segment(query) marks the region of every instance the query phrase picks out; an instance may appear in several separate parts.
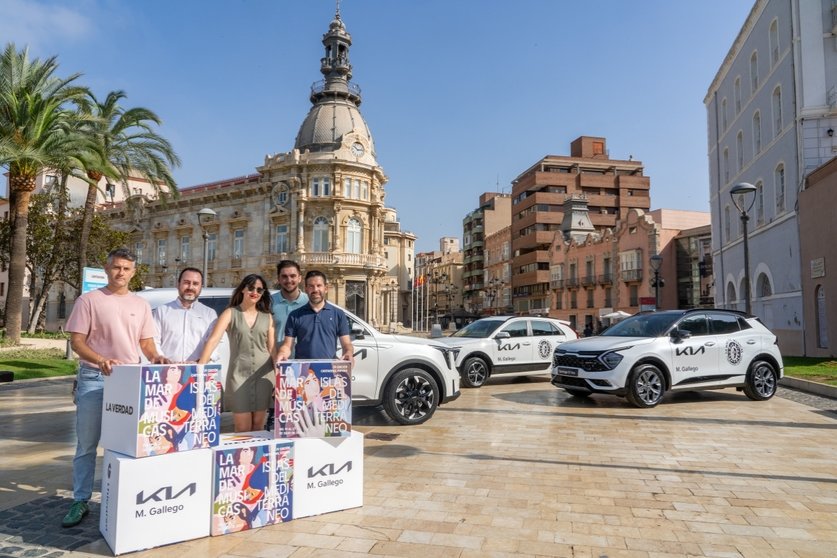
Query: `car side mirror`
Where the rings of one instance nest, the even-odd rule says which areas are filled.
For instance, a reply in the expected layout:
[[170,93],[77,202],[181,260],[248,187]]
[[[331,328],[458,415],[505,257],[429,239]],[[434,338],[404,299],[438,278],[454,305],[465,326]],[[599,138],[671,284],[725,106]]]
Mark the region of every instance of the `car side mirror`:
[[499,332],[495,335],[495,339],[507,339],[511,337],[509,333],[505,331],[501,331],[503,332]]
[[354,339],[364,339],[364,331],[363,327],[358,324],[352,324],[351,329],[351,334]]
[[689,331],[682,329],[676,326],[671,332],[671,338],[677,341],[685,339],[691,337],[691,333]]

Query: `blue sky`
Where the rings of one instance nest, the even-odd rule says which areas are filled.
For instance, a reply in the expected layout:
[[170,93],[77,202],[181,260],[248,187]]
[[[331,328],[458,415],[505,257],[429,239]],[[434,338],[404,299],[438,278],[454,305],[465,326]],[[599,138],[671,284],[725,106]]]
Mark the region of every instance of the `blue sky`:
[[[363,88],[362,112],[372,132],[379,161],[388,177],[386,204],[397,209],[402,227],[418,235],[417,250],[435,250],[440,236],[461,236],[462,218],[477,206],[482,191],[510,191],[511,180],[547,154],[568,155],[570,142],[580,135],[605,136],[611,158],[641,160],[651,181],[652,207],[708,211],[706,115],[702,98],[752,6],[752,0],[639,0],[593,0],[582,2],[535,0],[342,0],[341,13],[352,39],[353,82]],[[108,1],[0,0],[0,39],[28,46],[33,56],[58,55],[61,74],[83,72],[82,82],[103,98],[108,91],[122,89],[129,95],[125,105],[150,107],[165,120],[161,133],[171,140],[184,163],[174,174],[181,188],[252,173],[266,154],[288,151],[309,108],[309,86],[320,78],[321,38],[335,12],[334,0],[178,0]]]

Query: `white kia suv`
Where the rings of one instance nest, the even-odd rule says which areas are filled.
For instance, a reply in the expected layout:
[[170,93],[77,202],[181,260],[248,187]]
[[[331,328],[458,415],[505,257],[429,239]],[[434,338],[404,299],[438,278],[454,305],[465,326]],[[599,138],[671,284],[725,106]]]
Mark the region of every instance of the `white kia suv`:
[[738,311],[714,309],[696,309],[640,313],[617,323],[598,336],[565,343],[554,349],[552,383],[575,396],[585,397],[595,392],[626,397],[629,402],[638,407],[653,407],[660,402],[665,392],[737,387],[753,400],[767,400],[775,394],[779,380],[783,375],[783,361],[774,336],[756,317]]
[[[460,395],[459,376],[455,367],[455,351],[444,344],[425,339],[381,333],[350,312],[344,309],[349,320],[352,340],[355,352],[355,364],[352,374],[352,403],[357,406],[375,406],[382,405],[388,416],[398,423],[407,425],[423,423],[433,415],[438,405],[455,399]],[[233,289],[229,288],[203,288],[199,300],[220,314],[228,305]],[[153,308],[171,301],[177,297],[177,289],[170,288],[140,290],[137,294],[148,301]],[[229,360],[229,346],[220,356],[225,374]]]
[[577,340],[577,335],[566,321],[541,317],[492,316],[477,320],[449,336],[437,339],[458,351],[456,362],[464,387],[480,388],[492,375],[511,375],[549,373],[554,348],[569,340]]

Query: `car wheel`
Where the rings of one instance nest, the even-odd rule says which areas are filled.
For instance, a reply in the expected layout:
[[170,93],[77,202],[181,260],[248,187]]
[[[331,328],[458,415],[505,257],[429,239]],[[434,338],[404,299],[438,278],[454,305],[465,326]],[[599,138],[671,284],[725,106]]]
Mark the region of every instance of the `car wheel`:
[[583,398],[589,397],[591,394],[591,392],[584,390],[572,389],[564,388],[567,393],[574,397]]
[[756,360],[751,364],[745,380],[744,390],[745,394],[749,399],[759,401],[770,399],[775,393],[778,387],[777,374],[774,368],[769,362],[762,360]]
[[627,390],[627,400],[636,407],[645,408],[655,407],[662,399],[665,388],[665,379],[663,373],[657,366],[650,364],[641,364],[635,367],[629,379]]
[[439,402],[439,388],[433,377],[425,370],[418,368],[408,368],[394,374],[387,385],[384,395],[384,408],[388,416],[400,424],[407,425],[421,424],[427,420],[434,414]]
[[464,361],[461,374],[462,383],[465,387],[474,388],[478,388],[484,385],[489,376],[489,369],[485,361],[479,357],[470,357]]

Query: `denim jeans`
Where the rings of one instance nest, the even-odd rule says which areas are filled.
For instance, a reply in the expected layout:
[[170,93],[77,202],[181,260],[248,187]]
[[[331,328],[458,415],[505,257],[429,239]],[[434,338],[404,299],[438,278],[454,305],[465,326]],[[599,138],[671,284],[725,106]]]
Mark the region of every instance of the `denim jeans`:
[[100,439],[101,431],[104,380],[99,369],[80,363],[77,376],[77,390],[75,396],[75,400],[77,408],[76,419],[77,446],[73,462],[73,495],[75,500],[89,500],[92,495],[98,443]]

